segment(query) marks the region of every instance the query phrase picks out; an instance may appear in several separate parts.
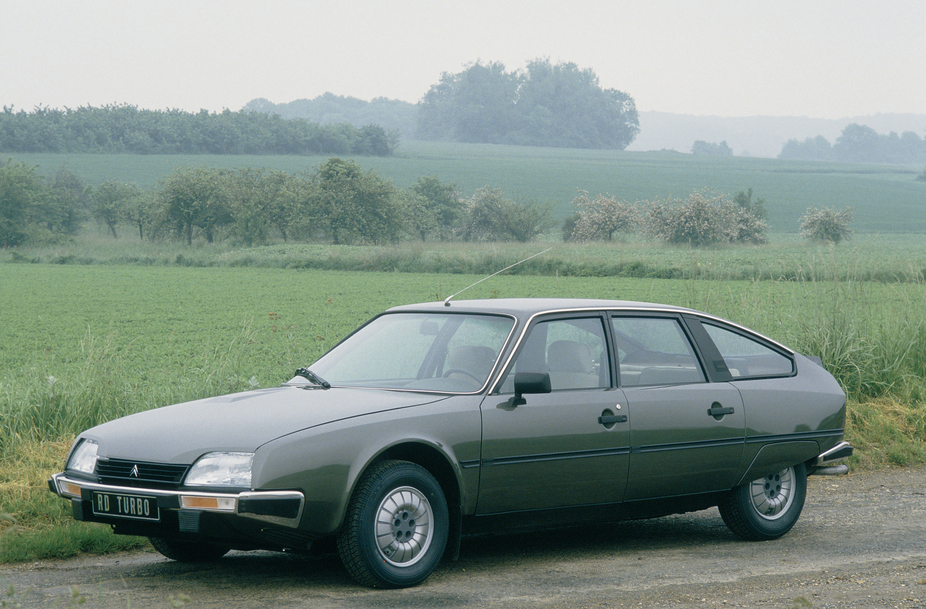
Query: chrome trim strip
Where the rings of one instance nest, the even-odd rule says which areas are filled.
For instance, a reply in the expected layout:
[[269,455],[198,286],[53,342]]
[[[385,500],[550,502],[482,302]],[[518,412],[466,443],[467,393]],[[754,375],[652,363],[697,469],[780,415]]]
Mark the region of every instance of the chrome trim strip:
[[[216,513],[233,514],[237,516],[293,528],[298,527],[305,505],[305,495],[298,491],[248,491],[237,493],[217,493],[192,490],[169,490],[106,485],[69,477],[64,473],[56,473],[51,476],[56,492],[61,497],[73,499],[78,498],[69,493],[62,492],[62,484],[73,484],[83,489],[127,495],[141,495],[159,497],[176,497],[179,505],[181,495],[185,497],[227,499],[234,501],[234,510],[206,508],[183,508]],[[299,499],[299,508],[294,518],[239,512],[239,502],[243,499]]]
[[830,449],[819,455],[814,462],[814,466],[824,466],[849,457],[853,454],[854,449],[848,442],[842,441]]

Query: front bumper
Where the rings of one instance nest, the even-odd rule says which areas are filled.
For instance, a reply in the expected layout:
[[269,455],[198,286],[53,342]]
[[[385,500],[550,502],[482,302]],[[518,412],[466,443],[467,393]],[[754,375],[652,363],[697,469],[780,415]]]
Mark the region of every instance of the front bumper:
[[65,473],[56,473],[48,481],[51,492],[74,501],[75,516],[80,520],[91,520],[103,522],[117,522],[122,521],[154,524],[160,522],[163,514],[175,512],[181,533],[194,527],[202,513],[223,514],[289,528],[297,528],[301,520],[305,502],[303,493],[296,491],[247,491],[235,493],[217,493],[192,490],[170,490],[128,487],[100,484],[69,476]]

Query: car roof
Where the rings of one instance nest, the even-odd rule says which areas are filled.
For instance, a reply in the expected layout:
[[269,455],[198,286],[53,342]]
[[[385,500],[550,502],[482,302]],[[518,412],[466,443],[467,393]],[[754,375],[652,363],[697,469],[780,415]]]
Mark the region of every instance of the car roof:
[[405,312],[498,314],[511,315],[522,322],[536,315],[546,313],[607,310],[616,311],[633,311],[694,314],[707,319],[712,319],[740,329],[755,337],[763,339],[790,353],[796,352],[779,342],[749,328],[711,314],[684,307],[655,303],[635,301],[595,299],[560,298],[500,298],[434,302],[403,305],[390,308],[385,313]]
[[388,312],[453,312],[509,314],[517,317],[532,316],[537,314],[561,311],[634,310],[700,313],[691,309],[670,305],[632,301],[596,299],[558,298],[502,298],[500,299],[484,299],[434,302],[405,305],[390,308]]

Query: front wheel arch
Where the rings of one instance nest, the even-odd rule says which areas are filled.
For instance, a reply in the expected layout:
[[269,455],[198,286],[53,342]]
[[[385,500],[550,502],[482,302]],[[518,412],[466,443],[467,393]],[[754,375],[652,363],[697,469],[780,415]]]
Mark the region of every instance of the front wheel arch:
[[443,557],[450,533],[449,508],[441,486],[431,473],[416,463],[398,460],[383,460],[372,465],[362,476],[350,500],[345,522],[337,536],[338,551],[346,569],[360,583],[373,587],[399,588],[416,585],[428,577]]

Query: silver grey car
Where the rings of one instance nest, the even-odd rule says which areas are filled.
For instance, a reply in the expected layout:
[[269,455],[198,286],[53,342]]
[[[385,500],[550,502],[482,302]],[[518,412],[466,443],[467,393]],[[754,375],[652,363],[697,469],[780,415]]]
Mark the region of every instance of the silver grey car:
[[75,519],[109,524],[117,534],[145,535],[164,556],[180,561],[216,560],[231,549],[307,550],[326,539],[335,541],[346,570],[359,582],[374,587],[406,587],[425,580],[443,557],[456,558],[466,534],[653,517],[715,507],[734,534],[749,540],[775,539],[790,531],[802,511],[808,474],[844,474],[852,447],[843,440],[847,400],[837,381],[815,360],[736,324],[687,308],[639,302],[560,299],[498,299],[400,305],[376,316],[281,386],[156,408],[85,430],[75,441],[63,471],[50,479],[50,490],[71,502]]

